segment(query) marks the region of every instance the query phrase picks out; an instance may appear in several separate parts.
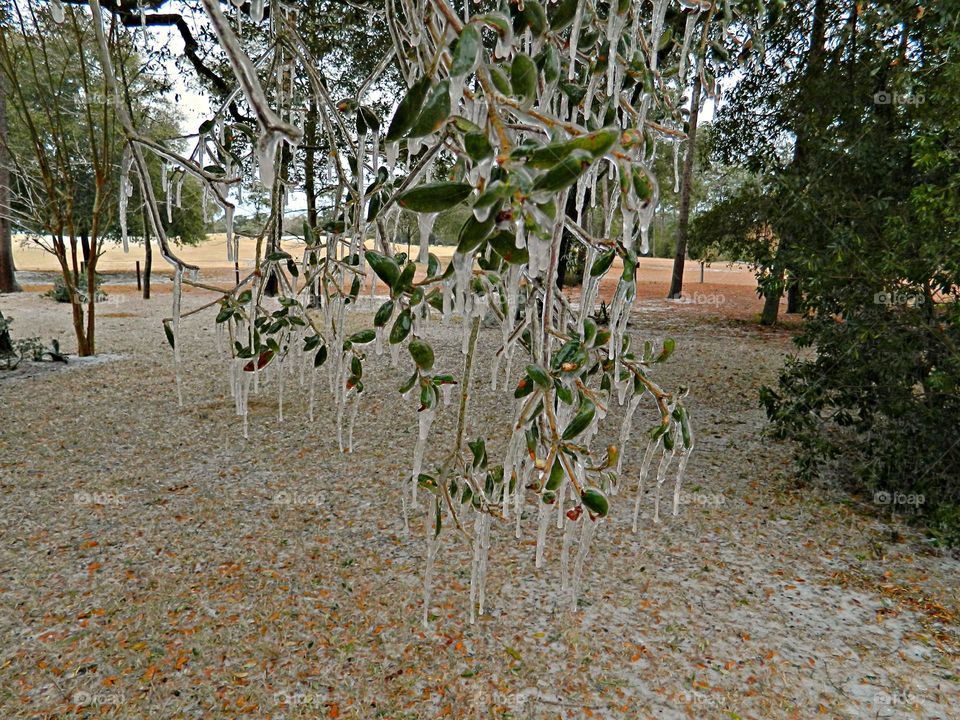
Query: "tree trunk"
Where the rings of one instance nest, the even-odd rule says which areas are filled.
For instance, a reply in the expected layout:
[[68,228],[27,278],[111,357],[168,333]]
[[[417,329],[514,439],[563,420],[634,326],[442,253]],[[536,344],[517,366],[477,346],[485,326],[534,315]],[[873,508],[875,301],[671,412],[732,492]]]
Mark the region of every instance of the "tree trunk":
[[90,246],[88,233],[85,230],[80,232],[81,248],[82,256],[85,266],[89,266],[90,262]]
[[781,293],[771,293],[766,295],[764,304],[760,319],[760,325],[771,326],[776,324],[778,317]]
[[150,300],[150,288],[152,265],[152,253],[151,238],[149,230],[149,220],[147,213],[146,204],[142,209],[142,217],[144,237],[143,237],[145,256],[143,274],[142,298],[146,300]]
[[681,192],[673,269],[670,288],[667,297],[673,299],[679,299],[682,294],[683,275],[688,239],[689,218],[692,192],[693,171],[696,149],[696,137],[699,113],[700,97],[702,88],[699,71],[694,81],[691,103],[687,143],[681,180]]
[[691,103],[687,137],[687,144],[681,181],[681,193],[673,268],[668,298],[677,299],[682,295],[683,274],[688,240],[689,217],[692,191],[693,171],[696,149],[696,137],[702,88],[701,71],[712,18],[717,4],[712,2],[705,19],[697,53],[697,61],[694,69],[695,75],[691,98]]
[[7,145],[7,129],[5,91],[3,78],[0,74],[0,293],[20,292],[21,289],[16,280],[13,254],[11,222],[8,217],[8,210],[10,201],[9,184],[9,164],[7,160],[5,149]]
[[801,295],[799,285],[796,279],[790,279],[787,289],[787,303],[786,314],[795,314],[799,312],[799,310]]
[[316,101],[311,96],[305,126],[305,156],[304,173],[307,215],[307,222],[311,229],[315,229],[318,222],[317,210],[316,175],[316,132],[318,111]]

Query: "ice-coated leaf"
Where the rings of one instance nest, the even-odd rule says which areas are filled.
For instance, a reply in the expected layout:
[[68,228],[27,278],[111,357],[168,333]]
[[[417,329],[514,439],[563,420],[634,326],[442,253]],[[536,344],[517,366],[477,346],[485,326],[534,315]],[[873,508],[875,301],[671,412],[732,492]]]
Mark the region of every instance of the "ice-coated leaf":
[[574,183],[588,168],[593,158],[590,152],[583,150],[573,150],[564,160],[556,165],[539,178],[534,185],[534,189],[547,192],[557,192]]
[[457,252],[464,254],[471,253],[484,242],[496,224],[497,209],[500,205],[495,205],[483,220],[479,221],[474,214],[470,215],[462,226],[458,236]]
[[450,75],[456,77],[467,74],[474,69],[482,45],[480,33],[476,26],[468,23],[462,30],[453,50]]
[[430,345],[424,341],[419,339],[415,339],[410,342],[408,349],[418,368],[424,371],[428,371],[433,367],[434,361],[434,353]]
[[430,77],[425,75],[416,81],[410,88],[399,104],[390,125],[385,140],[389,142],[395,141],[405,136],[412,127],[420,113],[431,84]]
[[431,134],[440,128],[447,120],[450,115],[450,82],[448,78],[438,83],[430,92],[419,115],[407,134],[408,137],[416,138]]
[[396,261],[392,258],[374,251],[366,251],[365,256],[368,263],[378,277],[391,289],[395,287],[400,276],[400,269]]
[[590,276],[595,277],[603,275],[610,267],[615,257],[616,253],[615,249],[610,249],[598,256],[594,261],[590,269]]
[[581,500],[584,506],[596,517],[605,517],[609,511],[609,502],[605,494],[601,491],[595,488],[587,488],[581,496]]
[[391,330],[389,338],[390,344],[398,344],[404,340],[410,332],[412,325],[411,311],[407,308],[402,311],[397,317]]
[[580,399],[580,404],[576,413],[562,433],[562,439],[566,441],[572,440],[582,433],[590,424],[594,418],[596,410],[595,404],[586,395],[582,395]]
[[527,247],[521,248],[515,246],[513,233],[505,230],[494,234],[489,240],[490,245],[497,254],[510,264],[524,264],[528,262],[529,258],[529,252]]
[[517,97],[524,103],[532,103],[537,93],[538,71],[532,59],[528,55],[520,53],[515,56],[511,65],[510,78],[513,95]]
[[471,184],[452,182],[437,182],[423,184],[408,190],[398,196],[397,202],[401,207],[414,212],[426,212],[433,213],[448,209],[466,200],[474,189]]

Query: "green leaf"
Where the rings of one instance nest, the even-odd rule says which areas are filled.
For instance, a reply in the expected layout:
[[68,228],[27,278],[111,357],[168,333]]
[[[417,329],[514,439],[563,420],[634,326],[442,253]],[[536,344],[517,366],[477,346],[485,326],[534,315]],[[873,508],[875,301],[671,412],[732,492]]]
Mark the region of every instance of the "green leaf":
[[524,264],[528,262],[529,258],[528,248],[519,248],[514,245],[514,234],[505,230],[495,234],[489,241],[489,242],[494,251],[507,262],[511,264]]
[[457,252],[463,254],[471,253],[483,243],[495,226],[499,205],[490,210],[486,218],[479,222],[473,214],[468,217],[461,229],[458,236]]
[[328,354],[327,346],[323,345],[316,354],[314,361],[314,367],[317,368],[323,365],[327,358]]
[[581,500],[583,504],[594,516],[601,517],[605,517],[609,511],[609,502],[605,494],[601,491],[595,488],[588,488],[581,494]]
[[590,269],[590,276],[595,277],[603,275],[610,267],[616,254],[615,249],[610,249],[597,257],[594,261]]
[[544,368],[537,364],[528,364],[526,367],[527,375],[537,384],[546,389],[550,387],[552,383],[550,376]]
[[397,282],[396,290],[399,292],[403,292],[410,289],[416,270],[416,264],[411,261],[406,264]]
[[482,45],[480,32],[475,25],[467,24],[461,32],[453,52],[450,73],[451,77],[457,77],[471,72],[474,68]]
[[538,72],[535,63],[528,55],[520,53],[515,56],[511,65],[510,78],[513,95],[519,98],[524,104],[531,103],[536,99],[537,91]]
[[389,287],[393,289],[397,282],[400,276],[400,269],[397,263],[394,259],[371,250],[365,251],[365,257],[368,263],[378,277]]
[[575,182],[591,164],[593,157],[590,153],[584,150],[573,150],[565,159],[539,178],[534,185],[534,190],[550,192],[557,192],[567,187]]
[[404,309],[398,316],[391,330],[389,340],[390,344],[398,344],[404,340],[409,333],[412,326],[412,321],[411,314],[409,309]]
[[446,121],[450,115],[451,108],[450,101],[450,81],[446,79],[438,83],[431,91],[418,117],[407,134],[408,137],[416,138],[431,134],[440,128]]
[[215,322],[218,324],[222,323],[228,320],[232,317],[234,313],[234,308],[224,302],[216,318]]
[[385,326],[392,316],[395,304],[393,300],[388,300],[382,304],[374,316],[374,325],[379,328]]
[[523,17],[530,28],[534,38],[539,38],[546,32],[548,25],[546,13],[542,4],[536,0],[525,0],[524,4]]
[[398,389],[401,394],[404,394],[410,391],[414,386],[419,377],[419,373],[415,371],[408,380],[401,384]]
[[572,418],[562,434],[562,439],[566,441],[572,440],[583,432],[590,424],[594,418],[596,409],[595,404],[585,395],[581,395],[580,401],[580,405],[574,417]]
[[428,371],[433,367],[434,361],[434,353],[429,344],[419,339],[414,339],[409,344],[409,351],[417,366],[421,370]]
[[548,491],[554,492],[558,490],[564,478],[565,474],[562,462],[559,456],[559,450],[556,456],[545,486],[544,489]]
[[413,84],[399,104],[389,127],[385,138],[387,142],[395,141],[405,136],[413,125],[421,110],[431,83],[430,76],[424,76]]
[[469,132],[464,135],[463,139],[465,152],[474,162],[479,162],[493,155],[493,148],[485,132]]
[[401,207],[414,212],[440,212],[456,205],[467,199],[473,190],[472,186],[466,183],[444,182],[437,182],[424,184],[408,190],[398,196],[397,202]]
[[429,253],[428,256],[427,277],[433,278],[438,274],[440,267],[440,262],[438,257],[434,253]]
[[167,341],[171,348],[175,348],[175,338],[169,321],[164,320],[162,324]]
[[375,339],[376,335],[375,331],[371,329],[366,329],[352,334],[347,338],[351,343],[358,344],[364,344],[372,342]]
[[554,8],[550,15],[550,27],[553,32],[557,32],[563,29],[573,21],[580,0],[561,0],[559,4]]
[[538,149],[529,154],[526,164],[539,169],[546,169],[554,166],[576,150],[583,150],[589,153],[595,159],[604,155],[614,144],[620,133],[614,129],[604,129],[583,135],[563,143],[554,143]]
[[664,341],[662,350],[653,361],[655,363],[659,363],[665,361],[671,356],[675,349],[676,343],[673,338],[666,338]]
[[497,65],[489,65],[488,67],[492,82],[496,89],[504,95],[510,96],[512,90],[512,86],[505,72]]

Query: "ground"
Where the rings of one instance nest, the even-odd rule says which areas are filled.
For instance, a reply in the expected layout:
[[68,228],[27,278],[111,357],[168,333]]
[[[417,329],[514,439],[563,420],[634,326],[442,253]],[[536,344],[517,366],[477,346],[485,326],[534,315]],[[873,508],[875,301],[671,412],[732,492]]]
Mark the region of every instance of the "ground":
[[[505,527],[494,532],[486,614],[474,626],[467,622],[470,549],[452,533],[441,549],[428,629],[421,627],[424,544],[419,516],[405,530],[399,478],[410,470],[417,408],[394,391],[403,372],[374,356],[351,454],[339,454],[326,384],[311,424],[294,375],[288,378],[281,423],[274,385],[251,401],[250,439],[245,442],[217,353],[212,311],[184,320],[184,408],[178,408],[172,359],[158,320],[170,312],[169,282],[157,282],[155,300],[142,301],[127,287],[107,285],[112,300],[101,306],[97,343],[106,361],[0,373],[0,639],[0,717],[234,718],[757,718],[960,718],[960,636],[956,623],[960,563],[869,502],[828,486],[799,488],[790,476],[789,447],[765,438],[756,389],[772,381],[791,344],[788,330],[759,330],[750,320],[759,309],[750,283],[687,283],[694,303],[664,302],[662,278],[645,278],[630,329],[637,338],[676,337],[679,350],[658,375],[666,384],[688,384],[699,443],[688,467],[680,513],[654,524],[648,489],[637,534],[630,531],[638,451],[631,445],[625,466],[629,492],[618,497],[589,554],[579,612],[559,608],[559,544],[553,536],[544,569],[533,568],[535,523],[525,522],[519,543]],[[37,275],[29,293],[0,297],[0,310],[15,318],[13,336],[57,337],[72,350],[68,309],[36,293],[45,278]],[[471,425],[502,444],[508,433],[510,405],[488,387],[495,331],[484,330]],[[440,366],[460,367],[460,327],[429,326]],[[438,419],[443,439],[452,438],[453,406]],[[184,308],[196,307],[214,296],[191,291]],[[428,463],[443,453],[440,443],[428,450]]]

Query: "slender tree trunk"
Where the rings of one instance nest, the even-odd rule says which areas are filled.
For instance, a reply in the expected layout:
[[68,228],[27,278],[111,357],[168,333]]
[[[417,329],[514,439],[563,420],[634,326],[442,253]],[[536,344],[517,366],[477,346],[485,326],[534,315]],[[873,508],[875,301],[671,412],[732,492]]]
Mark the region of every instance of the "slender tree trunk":
[[685,259],[687,248],[690,210],[693,179],[693,172],[696,150],[696,137],[702,88],[700,74],[697,72],[693,87],[687,144],[681,180],[681,192],[673,269],[668,298],[677,299],[681,297]]
[[11,222],[8,217],[10,200],[9,183],[9,164],[6,156],[7,136],[6,106],[4,80],[0,74],[0,293],[20,292],[21,289],[16,280],[13,253]]
[[317,211],[316,174],[316,134],[318,110],[316,100],[311,97],[305,125],[305,158],[304,173],[307,215],[307,222],[311,229],[316,228],[318,221]]
[[795,314],[799,312],[800,302],[801,297],[799,285],[796,279],[791,278],[788,283],[787,290],[787,303],[786,314]]
[[142,298],[146,300],[150,300],[150,289],[152,265],[152,253],[151,238],[149,228],[149,219],[147,215],[146,205],[144,204],[142,211],[142,220],[144,232],[144,243],[145,255],[143,275]]
[[85,230],[80,232],[81,249],[83,261],[86,266],[90,266],[90,248],[89,235]]
[[696,138],[702,89],[701,72],[712,19],[716,8],[716,2],[712,2],[705,18],[696,58],[694,83],[692,90],[687,142],[681,181],[681,193],[673,268],[668,298],[680,298],[682,294],[683,274],[688,241],[689,218],[692,190],[694,164],[696,152]]

